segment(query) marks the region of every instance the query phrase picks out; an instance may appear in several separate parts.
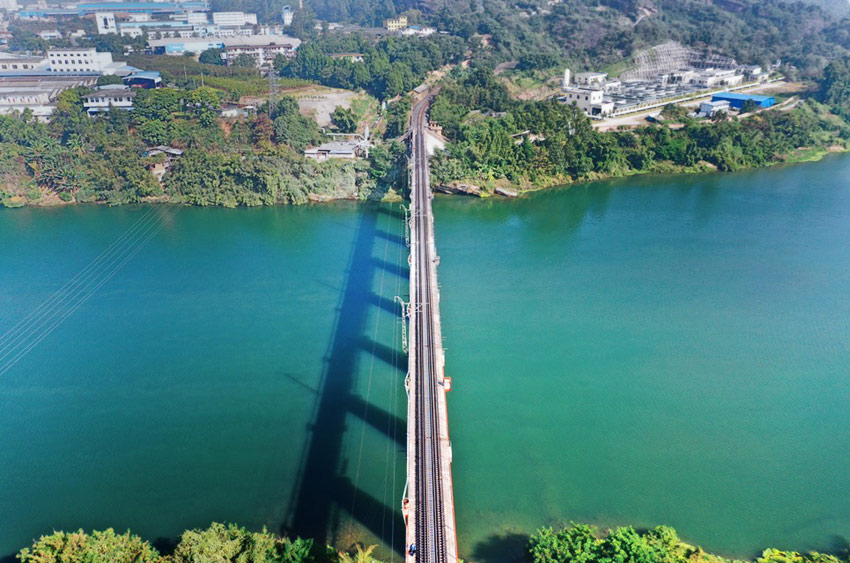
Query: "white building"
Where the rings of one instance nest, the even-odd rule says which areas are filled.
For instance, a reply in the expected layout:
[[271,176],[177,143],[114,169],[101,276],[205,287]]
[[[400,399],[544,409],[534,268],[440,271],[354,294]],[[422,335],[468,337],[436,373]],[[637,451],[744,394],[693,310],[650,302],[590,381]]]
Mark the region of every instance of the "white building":
[[209,22],[208,15],[204,12],[189,12],[186,16],[186,22],[191,25],[195,25],[206,26]]
[[341,59],[346,60],[353,63],[359,63],[364,62],[366,56],[362,53],[350,52],[352,53],[336,53],[328,55],[333,59]]
[[56,108],[49,93],[42,91],[14,91],[16,92],[0,93],[0,115],[9,115],[15,113],[22,113],[27,110],[30,110],[35,118],[40,122],[45,123],[50,121],[50,117]]
[[10,12],[18,11],[19,7],[17,0],[0,0],[0,9],[4,9]]
[[98,35],[111,34],[117,34],[118,32],[114,13],[108,12],[97,12],[95,15],[97,26]]
[[138,22],[134,23],[126,22],[118,25],[120,35],[135,38],[140,37],[145,33],[152,38],[190,38],[206,34],[200,33],[197,27],[187,24],[176,24],[173,22]]
[[38,32],[39,37],[44,40],[54,40],[62,38],[62,34],[60,31],[53,29],[55,30],[43,30]]
[[608,75],[609,74],[601,72],[586,72],[582,73],[575,74],[575,79],[576,85],[590,87],[603,85],[607,79]]
[[403,36],[410,36],[425,37],[433,34],[437,32],[436,28],[430,27],[410,26],[398,32]]
[[584,88],[574,87],[576,88],[567,88],[562,99],[565,103],[570,104],[574,103],[589,116],[600,117],[610,115],[614,109],[614,103],[609,101],[604,101],[604,91],[600,89]]
[[234,26],[257,25],[257,15],[252,13],[236,12],[212,12],[213,23],[220,26]]
[[83,49],[72,48],[68,49],[48,49],[49,68],[51,72],[68,73],[85,73],[116,74],[126,65],[122,62],[113,62],[111,52],[98,52],[93,48]]
[[226,45],[225,49],[227,61],[231,61],[242,54],[246,54],[254,58],[256,68],[272,68],[275,59],[278,55],[282,55],[288,58],[293,58],[296,54],[297,46],[292,43],[273,43],[266,45],[236,44]]
[[767,73],[764,72],[761,66],[757,65],[746,65],[739,68],[745,75],[748,80],[755,80],[762,81],[767,79],[768,77]]
[[25,56],[4,52],[0,52],[0,71],[12,72],[17,71],[27,71],[42,70],[46,68],[48,63],[47,59],[39,56]]
[[210,38],[208,39],[198,39],[164,38],[162,39],[149,39],[148,44],[153,50],[155,54],[161,54],[178,56],[182,55],[186,52],[191,52],[199,54],[206,50],[216,48],[224,48],[224,44],[221,39]]
[[740,85],[743,81],[743,75],[736,69],[708,69],[699,73],[692,81],[693,84],[706,88],[712,88],[720,86],[735,86]]
[[282,7],[282,17],[284,26],[290,26],[292,23],[294,17],[294,13],[289,5],[287,5]]
[[714,101],[702,102],[700,106],[699,116],[704,117],[711,118],[717,113],[721,111],[729,113],[730,107],[730,102],[725,100],[720,100],[718,101]]
[[136,94],[132,89],[126,86],[116,84],[99,87],[92,93],[82,96],[83,106],[90,115],[109,111],[113,109],[131,110],[133,106],[133,100]]

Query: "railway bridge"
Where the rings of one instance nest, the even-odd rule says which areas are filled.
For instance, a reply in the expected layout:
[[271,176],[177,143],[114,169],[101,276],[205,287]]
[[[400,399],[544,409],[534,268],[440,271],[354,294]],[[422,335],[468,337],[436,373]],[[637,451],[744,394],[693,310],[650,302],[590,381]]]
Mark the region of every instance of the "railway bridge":
[[452,452],[447,419],[446,394],[451,385],[451,379],[445,376],[439,307],[440,297],[436,271],[439,259],[436,253],[427,149],[427,113],[429,101],[427,96],[414,105],[411,116],[409,177],[410,181],[410,302],[407,308],[409,323],[408,373],[405,383],[408,397],[407,480],[402,510],[406,524],[406,563],[458,563],[451,467]]

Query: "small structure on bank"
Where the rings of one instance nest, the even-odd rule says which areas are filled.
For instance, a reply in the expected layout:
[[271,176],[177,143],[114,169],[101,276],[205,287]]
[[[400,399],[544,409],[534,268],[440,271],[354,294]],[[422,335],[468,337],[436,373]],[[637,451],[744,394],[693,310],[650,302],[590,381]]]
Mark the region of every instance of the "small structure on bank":
[[369,145],[368,141],[364,139],[356,139],[344,141],[334,141],[322,144],[317,147],[313,147],[309,148],[304,151],[304,157],[319,161],[324,161],[330,159],[344,159],[351,160],[360,157],[368,157]]
[[160,145],[147,150],[143,155],[148,158],[148,162],[145,166],[156,178],[161,183],[164,175],[173,165],[176,160],[183,156],[184,151],[173,147]]

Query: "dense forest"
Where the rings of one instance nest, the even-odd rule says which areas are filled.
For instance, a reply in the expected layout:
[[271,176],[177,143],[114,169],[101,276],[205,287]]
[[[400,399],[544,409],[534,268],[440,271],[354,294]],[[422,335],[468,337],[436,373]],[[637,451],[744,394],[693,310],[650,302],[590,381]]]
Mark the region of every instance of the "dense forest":
[[[339,22],[379,28],[384,19],[404,13],[417,23],[430,24],[472,43],[475,59],[493,66],[504,61],[527,61],[546,69],[569,64],[574,70],[603,68],[629,59],[639,50],[672,40],[729,54],[743,63],[765,64],[778,60],[787,63],[785,69],[807,77],[816,77],[830,60],[850,53],[850,4],[840,0],[600,0],[416,0],[304,0],[304,11],[297,11],[298,3],[291,0],[211,0],[212,10],[240,10],[256,13],[262,23],[280,22],[284,5],[296,9],[295,20],[287,32],[306,40],[327,36],[315,28],[318,22]],[[36,22],[13,22],[11,48],[23,50],[42,50],[49,45],[65,46],[68,39],[44,41],[34,33],[49,24]],[[140,49],[144,40],[96,35],[93,29],[86,29],[88,36],[81,41],[120,56],[125,45]],[[91,22],[85,20],[82,26],[92,28]]]
[[[573,524],[557,530],[550,528],[541,529],[529,539],[527,559],[534,563],[727,563],[728,559],[705,552],[699,547],[695,547],[682,542],[674,528],[667,526],[658,526],[640,533],[631,527],[618,527],[601,534],[595,527],[579,524]],[[766,549],[755,563],[843,563],[842,559],[834,555],[813,552],[804,555],[796,552]]]
[[[50,203],[53,197],[65,202],[98,202],[118,204],[142,201],[162,201],[203,205],[269,205],[279,203],[303,203],[312,200],[377,197],[377,189],[386,190],[404,149],[395,142],[375,149],[367,162],[315,162],[302,157],[302,149],[325,139],[314,121],[301,116],[296,100],[285,97],[261,108],[255,117],[229,121],[216,117],[221,98],[219,91],[206,86],[187,90],[168,88],[138,91],[133,112],[115,111],[91,119],[82,108],[81,97],[87,90],[79,88],[62,92],[51,124],[36,123],[30,115],[0,117],[0,205],[18,206],[36,202]],[[147,156],[149,146],[168,145],[185,149],[160,184],[150,171],[167,158],[162,154]]]
[[[692,119],[672,106],[665,111],[678,122],[675,128],[662,124],[646,125],[635,130],[600,133],[593,129],[590,120],[576,107],[551,101],[523,102],[511,99],[505,88],[487,68],[456,70],[444,85],[431,109],[431,119],[441,125],[451,142],[433,161],[433,179],[439,184],[470,183],[486,187],[508,185],[530,188],[602,177],[619,176],[648,171],[663,172],[719,169],[723,171],[762,166],[785,160],[802,148],[825,150],[833,146],[846,147],[850,138],[850,125],[813,99],[790,111],[765,111],[740,120],[721,115],[713,122]],[[847,64],[843,61],[831,64],[821,88],[821,99],[840,114],[848,99]]]
[[[421,23],[431,24],[465,39],[475,38],[476,57],[492,64],[539,55],[538,62],[568,64],[577,69],[597,69],[629,58],[638,50],[672,40],[695,46],[712,48],[737,58],[742,63],[766,64],[781,58],[807,76],[814,76],[833,58],[850,52],[850,5],[839,0],[811,0],[807,2],[776,0],[525,0],[518,2],[503,0],[325,0],[305,0],[305,11],[311,19],[379,27],[385,18],[406,13]],[[223,6],[257,12],[261,18],[279,18],[280,8],[290,0],[213,0]]]
[[798,68],[803,74],[814,75],[834,56],[847,53],[850,48],[850,19],[841,20],[815,5],[796,2],[742,0],[734,2],[710,2],[699,0],[570,0],[551,3],[546,0],[525,0],[517,4],[503,0],[476,0],[470,3],[450,1],[435,4],[429,18],[441,28],[466,38],[484,34],[487,42],[479,49],[479,57],[492,63],[508,60],[518,60],[531,54],[545,54],[577,69],[599,69],[630,57],[638,50],[671,40],[678,40],[684,44],[715,49],[737,58],[740,62],[765,64],[780,59]]
[[[280,56],[276,61],[276,67],[281,76],[312,80],[328,86],[352,89],[363,89],[380,99],[391,98],[408,91],[420,84],[427,73],[449,63],[458,62],[464,50],[464,41],[459,38],[438,35],[424,38],[385,37],[375,42],[359,34],[351,35],[328,35],[300,46],[296,57],[290,61]],[[334,58],[333,54],[358,53],[363,55],[363,62],[353,62],[345,58]]]
[[[376,546],[355,545],[345,551],[338,551],[328,546],[320,546],[312,540],[283,538],[267,531],[252,532],[238,526],[213,523],[208,529],[185,531],[170,553],[161,553],[148,542],[129,532],[118,534],[111,530],[91,532],[56,532],[35,540],[32,546],[22,549],[16,556],[21,563],[91,563],[114,562],[153,563],[382,563],[371,555]],[[640,533],[631,527],[620,527],[602,532],[589,525],[575,524],[560,529],[542,528],[530,537],[520,560],[529,563],[731,563],[726,559],[709,553],[683,542],[672,527],[659,526]],[[767,548],[754,563],[850,563],[850,560],[833,555],[813,552],[804,554]]]

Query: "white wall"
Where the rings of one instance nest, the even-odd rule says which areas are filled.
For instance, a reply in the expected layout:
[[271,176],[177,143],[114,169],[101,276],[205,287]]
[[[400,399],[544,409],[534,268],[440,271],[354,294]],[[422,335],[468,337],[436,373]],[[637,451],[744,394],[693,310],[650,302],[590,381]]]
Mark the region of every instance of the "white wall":
[[112,33],[118,33],[114,13],[104,12],[99,12],[95,14],[97,26],[97,30],[100,35]]
[[102,72],[105,68],[113,63],[112,56],[110,52],[97,52],[93,49],[57,49],[48,51],[48,56],[51,72]]

